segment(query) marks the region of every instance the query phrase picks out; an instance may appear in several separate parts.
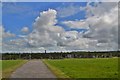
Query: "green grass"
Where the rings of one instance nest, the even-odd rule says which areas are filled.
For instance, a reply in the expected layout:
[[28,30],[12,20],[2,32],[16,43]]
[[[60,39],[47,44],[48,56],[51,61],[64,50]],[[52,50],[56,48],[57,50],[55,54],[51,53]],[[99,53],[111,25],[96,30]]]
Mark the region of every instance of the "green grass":
[[2,78],[9,78],[12,72],[16,70],[17,68],[21,66],[28,61],[26,60],[2,60],[1,62],[0,60],[0,65],[2,65]]
[[73,78],[118,78],[118,58],[96,58],[98,59],[90,58],[92,59],[87,58],[87,59],[85,58],[83,59],[68,59],[52,60],[44,60],[44,62],[53,72],[54,74],[55,72],[56,76],[60,78],[68,76],[68,77]]
[[0,80],[2,77],[2,61],[0,59]]
[[1,67],[2,65],[2,60],[0,60],[0,68],[3,68]]

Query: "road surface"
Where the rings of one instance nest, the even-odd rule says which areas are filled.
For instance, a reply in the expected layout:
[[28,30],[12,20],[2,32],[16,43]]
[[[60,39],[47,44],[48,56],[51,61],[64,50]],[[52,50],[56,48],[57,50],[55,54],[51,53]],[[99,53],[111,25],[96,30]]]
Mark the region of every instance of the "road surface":
[[12,73],[11,78],[56,78],[56,77],[47,67],[41,60],[31,60],[29,61],[21,67],[17,69],[17,70]]

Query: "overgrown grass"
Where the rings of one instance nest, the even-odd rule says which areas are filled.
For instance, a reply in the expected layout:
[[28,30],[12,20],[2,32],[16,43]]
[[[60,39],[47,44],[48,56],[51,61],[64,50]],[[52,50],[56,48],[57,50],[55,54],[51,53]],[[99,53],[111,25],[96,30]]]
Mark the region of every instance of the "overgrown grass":
[[26,60],[2,60],[1,62],[0,60],[0,65],[2,62],[2,78],[9,78],[12,72],[16,70],[17,68],[21,66],[28,61]]
[[89,59],[91,58],[85,58],[83,59],[68,59],[52,60],[44,60],[45,64],[58,76],[56,77],[60,77],[61,79],[61,74],[69,77],[72,78],[118,78],[118,58],[96,58],[98,59],[93,58]]

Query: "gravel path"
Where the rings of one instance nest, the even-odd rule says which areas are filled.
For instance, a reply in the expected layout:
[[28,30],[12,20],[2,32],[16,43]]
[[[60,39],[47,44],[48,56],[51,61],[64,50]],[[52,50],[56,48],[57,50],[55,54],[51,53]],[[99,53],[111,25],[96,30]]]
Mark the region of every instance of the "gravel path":
[[31,60],[29,61],[21,67],[19,68],[14,72],[13,73],[11,76],[11,78],[56,78],[55,74],[54,76],[53,74],[41,60]]

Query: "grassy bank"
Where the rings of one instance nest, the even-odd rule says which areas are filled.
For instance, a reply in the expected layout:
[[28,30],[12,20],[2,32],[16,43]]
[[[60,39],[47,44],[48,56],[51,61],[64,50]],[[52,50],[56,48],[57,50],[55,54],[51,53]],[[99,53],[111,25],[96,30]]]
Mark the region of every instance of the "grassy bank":
[[28,61],[26,60],[2,60],[1,62],[0,60],[0,64],[2,64],[2,76],[3,78],[7,78],[10,77],[11,73],[17,69],[17,68],[21,66]]
[[118,58],[99,58],[95,59],[93,58],[89,59],[88,57],[88,59],[84,58],[85,59],[69,59],[53,60],[44,60],[44,62],[53,72],[54,73],[58,76],[56,77],[60,77],[61,78],[62,76],[65,77],[67,76],[71,78],[118,78]]

